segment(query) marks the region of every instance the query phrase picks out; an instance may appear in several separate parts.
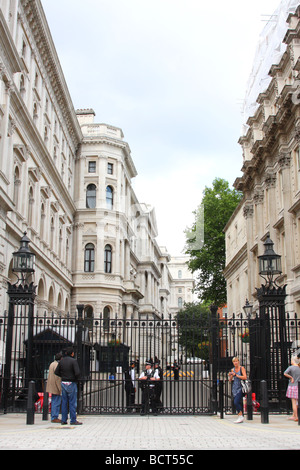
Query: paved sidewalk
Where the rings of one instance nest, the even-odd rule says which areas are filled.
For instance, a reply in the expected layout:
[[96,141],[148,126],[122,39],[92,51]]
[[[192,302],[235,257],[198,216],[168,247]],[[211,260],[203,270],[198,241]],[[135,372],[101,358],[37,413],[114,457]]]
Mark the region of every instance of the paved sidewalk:
[[300,450],[300,426],[285,415],[276,416],[270,415],[268,424],[262,424],[260,415],[255,415],[252,421],[245,420],[243,424],[234,424],[235,416],[227,416],[222,420],[217,416],[133,416],[82,416],[78,419],[83,422],[82,426],[61,425],[42,420],[42,415],[36,413],[34,425],[26,425],[26,414],[8,414],[0,416],[0,450],[87,450],[124,451],[166,451],[229,450]]

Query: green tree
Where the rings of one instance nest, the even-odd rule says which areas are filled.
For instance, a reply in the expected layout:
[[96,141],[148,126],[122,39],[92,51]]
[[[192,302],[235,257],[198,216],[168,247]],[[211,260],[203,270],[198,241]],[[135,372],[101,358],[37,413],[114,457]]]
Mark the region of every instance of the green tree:
[[198,303],[192,302],[184,305],[184,306],[177,314],[176,318],[178,326],[178,341],[186,356],[199,357],[205,360],[208,360],[209,354],[209,320],[210,312],[208,306]]
[[221,306],[226,304],[226,283],[223,273],[225,266],[225,239],[224,228],[242,198],[242,193],[230,188],[228,183],[225,179],[217,178],[213,181],[212,188],[205,187],[201,204],[194,213],[195,215],[195,221],[192,227],[186,230],[186,252],[190,257],[188,264],[191,271],[197,273],[196,291],[200,300],[204,302],[213,303]]

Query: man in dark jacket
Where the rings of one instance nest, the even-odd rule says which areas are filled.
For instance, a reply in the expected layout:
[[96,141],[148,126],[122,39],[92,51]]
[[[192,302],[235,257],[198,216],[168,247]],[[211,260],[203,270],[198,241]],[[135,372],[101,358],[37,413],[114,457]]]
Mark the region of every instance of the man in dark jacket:
[[82,423],[77,421],[76,417],[77,403],[77,382],[80,377],[80,371],[79,366],[77,361],[74,357],[74,352],[73,348],[68,348],[66,352],[67,355],[61,359],[55,371],[55,375],[61,377],[62,401],[62,417],[61,424],[63,425],[67,424],[68,414],[68,408],[69,406],[70,418],[70,425],[81,425]]

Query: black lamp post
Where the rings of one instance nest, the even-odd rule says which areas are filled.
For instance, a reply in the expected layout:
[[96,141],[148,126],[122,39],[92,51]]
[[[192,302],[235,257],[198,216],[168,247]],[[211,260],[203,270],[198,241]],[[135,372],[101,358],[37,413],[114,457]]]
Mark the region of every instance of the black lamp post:
[[264,243],[265,249],[264,255],[258,256],[259,264],[259,274],[266,282],[266,287],[269,289],[274,287],[274,286],[278,287],[276,283],[276,279],[274,279],[274,276],[280,276],[282,272],[281,267],[281,256],[275,253],[273,248],[274,244],[269,235]]
[[251,318],[252,317],[253,305],[249,303],[248,299],[246,299],[246,302],[243,308],[244,311],[248,318]]
[[214,304],[210,306],[211,318],[211,344],[212,352],[211,350],[212,372],[212,378],[213,382],[211,402],[212,410],[215,414],[217,411],[217,405],[218,407],[217,398],[217,384],[218,362],[218,352],[219,354],[218,347],[218,315],[217,317],[218,306]]
[[35,260],[35,254],[30,251],[29,246],[30,241],[25,231],[24,234],[20,241],[20,246],[19,250],[13,253],[13,266],[12,271],[16,274],[18,278],[17,282],[21,282],[24,287],[27,278],[35,272],[34,268]]
[[[258,346],[259,350],[256,352],[256,356],[260,359],[260,363],[257,368],[259,372],[258,376],[262,380],[266,380],[269,387],[271,383],[271,370],[278,383],[277,388],[280,388],[280,383],[283,377],[283,372],[288,365],[286,330],[285,302],[286,294],[286,285],[278,286],[276,282],[278,278],[282,273],[281,262],[281,256],[275,253],[273,248],[274,244],[269,235],[264,243],[265,250],[263,255],[258,256],[259,264],[259,274],[265,281],[257,291],[257,296],[259,303],[259,331],[257,332]],[[278,355],[279,349],[281,353]],[[280,357],[280,362],[277,358]]]
[[27,281],[34,273],[35,255],[30,251],[29,246],[30,241],[25,232],[20,241],[20,246],[19,250],[13,253],[13,266],[12,270],[18,278],[15,284],[8,283],[9,308],[8,313],[8,323],[6,339],[6,360],[3,377],[4,381],[2,401],[4,412],[7,413],[9,391],[11,379],[11,366],[12,344],[15,314],[15,306],[21,306],[26,308],[26,316],[28,320],[28,331],[26,362],[25,387],[28,389],[29,381],[33,379],[33,330],[34,302],[36,295],[36,286],[31,282],[28,286]]

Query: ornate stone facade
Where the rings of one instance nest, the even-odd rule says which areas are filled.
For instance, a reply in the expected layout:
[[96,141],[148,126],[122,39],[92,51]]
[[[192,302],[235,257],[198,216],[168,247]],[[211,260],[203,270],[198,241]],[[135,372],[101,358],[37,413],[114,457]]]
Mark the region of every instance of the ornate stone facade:
[[[145,314],[159,316],[176,311],[176,297],[171,291],[178,288],[169,268],[171,257],[165,249],[158,246],[155,212],[152,208],[139,202],[132,188],[131,181],[137,175],[129,146],[124,140],[122,130],[106,124],[94,123],[94,110],[79,110],[75,112],[41,4],[40,0],[0,0],[0,242],[0,307],[3,312],[7,307],[7,282],[15,279],[12,269],[12,253],[19,248],[19,240],[25,230],[31,241],[30,248],[36,254],[37,314],[47,311],[63,315],[74,310],[77,304],[84,304],[86,316],[105,314],[132,317]],[[187,285],[185,301],[189,300],[193,279],[190,273],[185,281]]]
[[299,89],[300,79],[300,6],[287,17],[288,28],[282,42],[287,46],[278,63],[271,66],[269,74],[271,79],[266,90],[258,95],[257,100],[258,106],[254,115],[247,120],[248,130],[239,140],[243,150],[244,160],[242,169],[243,175],[235,181],[234,187],[243,192],[244,197],[226,227],[226,266],[225,273],[228,289],[228,313],[241,312],[247,298],[252,301],[257,309],[256,290],[263,281],[259,276],[258,257],[264,250],[263,243],[269,233],[274,243],[274,250],[282,256],[282,276],[277,280],[281,284],[287,284],[287,295],[286,311],[300,313],[300,141],[299,137],[300,123]]

